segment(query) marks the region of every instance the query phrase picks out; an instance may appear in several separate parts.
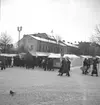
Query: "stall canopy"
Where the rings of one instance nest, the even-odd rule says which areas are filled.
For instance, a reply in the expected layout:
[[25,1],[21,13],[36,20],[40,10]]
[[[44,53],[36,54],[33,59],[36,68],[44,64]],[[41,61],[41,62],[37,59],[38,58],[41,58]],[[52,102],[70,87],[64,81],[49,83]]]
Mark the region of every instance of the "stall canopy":
[[92,58],[92,56],[88,55],[80,55],[80,57],[85,58]]
[[39,56],[49,56],[49,53],[40,52],[36,52],[36,55]]
[[29,52],[33,55],[31,56],[49,56],[49,53],[39,52]]
[[79,58],[79,56],[72,54],[64,54],[64,59],[65,57],[74,58]]
[[96,57],[100,59],[100,56],[96,56]]
[[18,55],[16,54],[2,54],[4,53],[0,54],[0,56],[10,57],[14,57]]
[[61,54],[50,53],[48,57],[49,58],[61,58]]

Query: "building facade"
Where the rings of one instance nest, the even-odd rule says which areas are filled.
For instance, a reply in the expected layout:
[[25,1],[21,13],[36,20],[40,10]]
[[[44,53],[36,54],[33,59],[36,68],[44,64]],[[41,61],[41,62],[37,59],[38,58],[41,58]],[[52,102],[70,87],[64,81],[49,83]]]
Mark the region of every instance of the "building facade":
[[54,40],[52,40],[48,38],[48,39],[43,37],[32,35],[24,35],[22,39],[20,41],[20,45],[19,43],[20,47],[23,46],[24,46],[24,48],[33,53],[39,52],[52,53],[66,53],[67,52],[67,48],[65,44],[61,43],[57,44],[58,43]]
[[63,54],[67,54],[68,53],[67,49],[67,45],[63,42],[59,41],[58,43],[55,39],[49,37],[47,34],[43,33],[37,33],[39,34],[34,34],[24,35],[22,39],[20,40],[19,45],[20,47],[24,46],[23,47],[34,55],[36,52],[52,53],[59,53],[63,55]]

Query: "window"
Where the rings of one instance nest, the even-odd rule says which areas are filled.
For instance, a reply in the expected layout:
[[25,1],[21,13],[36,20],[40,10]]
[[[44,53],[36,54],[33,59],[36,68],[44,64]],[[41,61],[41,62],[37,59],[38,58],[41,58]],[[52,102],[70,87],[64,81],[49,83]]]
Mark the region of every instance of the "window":
[[46,50],[46,45],[44,45],[44,53]]
[[47,47],[46,45],[45,51],[47,52]]
[[31,50],[33,50],[33,45],[31,45]]
[[57,54],[57,47],[55,47],[55,51]]
[[43,46],[42,49],[43,47],[42,51],[44,52],[44,44]]
[[41,44],[39,44],[39,48],[38,51],[41,51]]

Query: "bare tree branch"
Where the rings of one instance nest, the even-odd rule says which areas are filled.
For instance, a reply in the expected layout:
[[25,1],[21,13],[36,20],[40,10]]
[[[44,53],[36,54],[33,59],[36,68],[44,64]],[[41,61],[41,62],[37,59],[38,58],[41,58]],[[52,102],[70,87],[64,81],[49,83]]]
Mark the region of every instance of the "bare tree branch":
[[12,42],[11,44],[12,40],[11,37],[7,35],[7,32],[3,32],[2,34],[1,32],[0,41],[0,46],[2,50],[3,53],[5,53],[9,51],[10,51],[11,46]]
[[1,33],[0,40],[0,44],[7,45],[7,44],[11,44],[12,40],[10,36],[8,36],[6,32],[4,33],[5,32]]
[[96,25],[96,29],[94,30],[96,30],[96,34],[100,34],[100,24],[98,25]]
[[100,44],[100,24],[98,25],[96,25],[95,29],[95,33],[91,36],[90,40],[91,42],[95,42],[99,44]]
[[62,40],[61,36],[57,35],[56,34],[55,38],[58,44],[59,42],[60,41]]

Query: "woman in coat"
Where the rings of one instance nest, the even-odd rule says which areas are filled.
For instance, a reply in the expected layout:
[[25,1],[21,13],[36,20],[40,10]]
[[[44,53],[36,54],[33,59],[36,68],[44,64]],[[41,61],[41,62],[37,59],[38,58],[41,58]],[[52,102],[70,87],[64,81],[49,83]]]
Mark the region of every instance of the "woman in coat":
[[63,73],[66,73],[66,76],[70,76],[69,72],[70,70],[70,66],[71,62],[70,62],[68,57],[64,59],[62,66],[62,71],[61,75],[62,77]]

